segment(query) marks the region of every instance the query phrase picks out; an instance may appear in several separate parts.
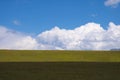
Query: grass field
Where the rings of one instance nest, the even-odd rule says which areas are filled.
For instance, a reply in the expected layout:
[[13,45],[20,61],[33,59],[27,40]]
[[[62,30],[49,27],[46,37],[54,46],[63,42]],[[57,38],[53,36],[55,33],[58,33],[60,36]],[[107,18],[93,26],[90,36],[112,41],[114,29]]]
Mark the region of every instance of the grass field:
[[0,80],[120,80],[120,63],[110,63],[104,62],[106,63],[100,62],[0,62]]
[[120,80],[120,52],[118,51],[46,51],[48,50],[44,51],[22,50],[0,50],[0,80]]
[[43,50],[45,51],[33,50],[0,50],[0,62],[62,62],[66,61],[67,62],[120,62],[120,51],[53,51],[45,50],[47,51]]

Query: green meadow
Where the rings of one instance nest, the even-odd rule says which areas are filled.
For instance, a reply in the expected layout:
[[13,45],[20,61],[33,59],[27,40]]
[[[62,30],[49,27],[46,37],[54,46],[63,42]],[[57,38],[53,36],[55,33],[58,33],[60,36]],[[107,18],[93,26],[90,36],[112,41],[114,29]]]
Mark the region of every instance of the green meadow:
[[59,51],[53,50],[55,51],[47,50],[0,50],[0,80],[120,80],[120,52],[118,51]]
[[69,51],[65,50],[67,51],[61,50],[62,51],[58,50],[0,50],[0,62],[65,62],[63,61],[68,62],[120,62],[120,51]]
[[104,62],[106,63],[100,62],[0,62],[0,80],[120,80],[120,63],[110,63]]

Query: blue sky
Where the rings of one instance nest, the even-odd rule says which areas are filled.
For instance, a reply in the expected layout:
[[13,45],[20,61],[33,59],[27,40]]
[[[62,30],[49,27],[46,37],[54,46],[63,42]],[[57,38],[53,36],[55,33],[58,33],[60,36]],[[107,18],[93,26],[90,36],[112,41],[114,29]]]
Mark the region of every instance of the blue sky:
[[43,50],[105,50],[116,49],[120,49],[120,0],[0,0],[0,49],[22,49]]
[[37,34],[43,32],[43,31],[52,29],[54,26],[58,26],[61,28],[69,29],[73,29],[80,26],[85,24],[89,22],[93,22],[98,23],[106,29],[108,26],[109,22],[113,22],[116,24],[120,24],[120,8],[119,4],[117,7],[107,6],[105,6],[104,2],[107,0],[0,0],[0,25],[1,25],[14,30],[27,33],[32,33]]

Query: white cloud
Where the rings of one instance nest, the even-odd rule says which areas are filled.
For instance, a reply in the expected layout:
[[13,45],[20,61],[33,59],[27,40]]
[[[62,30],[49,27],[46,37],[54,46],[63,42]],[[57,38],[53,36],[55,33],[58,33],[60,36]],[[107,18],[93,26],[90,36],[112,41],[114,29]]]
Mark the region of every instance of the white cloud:
[[104,6],[111,6],[115,8],[116,7],[117,7],[120,2],[120,0],[106,0],[104,4],[106,5]]
[[108,30],[104,30],[100,25],[100,24],[93,23],[89,23],[85,25],[83,25],[74,29],[75,30],[71,30],[61,29],[57,27],[53,28],[52,30],[46,31],[38,35],[37,41],[43,44],[51,46],[54,46],[54,48],[59,47],[61,49],[65,49],[69,50],[70,49],[87,50],[107,50],[113,48],[120,48],[120,27],[119,25],[115,25],[115,24],[111,22],[109,25],[109,26]]
[[14,19],[13,24],[18,26],[22,24],[17,20],[15,20]]
[[25,35],[22,33],[11,30],[4,27],[0,27],[0,49],[44,49],[51,50],[55,49],[60,50],[107,50],[117,48],[115,49],[120,48],[120,25],[115,25],[114,23],[110,22],[109,24],[109,28],[106,30],[101,27],[100,24],[92,23],[88,23],[86,24],[76,28],[72,30],[62,29],[61,29],[58,27],[54,27],[53,29],[46,31],[43,32],[36,36],[36,38],[34,38],[28,35]]
[[94,18],[98,16],[97,14],[91,14],[91,17]]
[[35,49],[37,47],[37,43],[35,39],[34,39],[30,36],[23,35],[22,33],[11,30],[4,27],[1,27],[0,25],[0,49]]

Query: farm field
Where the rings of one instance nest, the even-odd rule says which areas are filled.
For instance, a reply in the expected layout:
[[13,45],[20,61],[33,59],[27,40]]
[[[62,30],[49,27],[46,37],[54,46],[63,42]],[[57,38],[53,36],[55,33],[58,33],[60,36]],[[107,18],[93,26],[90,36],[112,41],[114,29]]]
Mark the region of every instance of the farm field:
[[55,50],[57,51],[53,50],[54,51],[50,50],[0,50],[0,62],[65,62],[63,61],[70,62],[120,62],[120,51],[59,51]]

